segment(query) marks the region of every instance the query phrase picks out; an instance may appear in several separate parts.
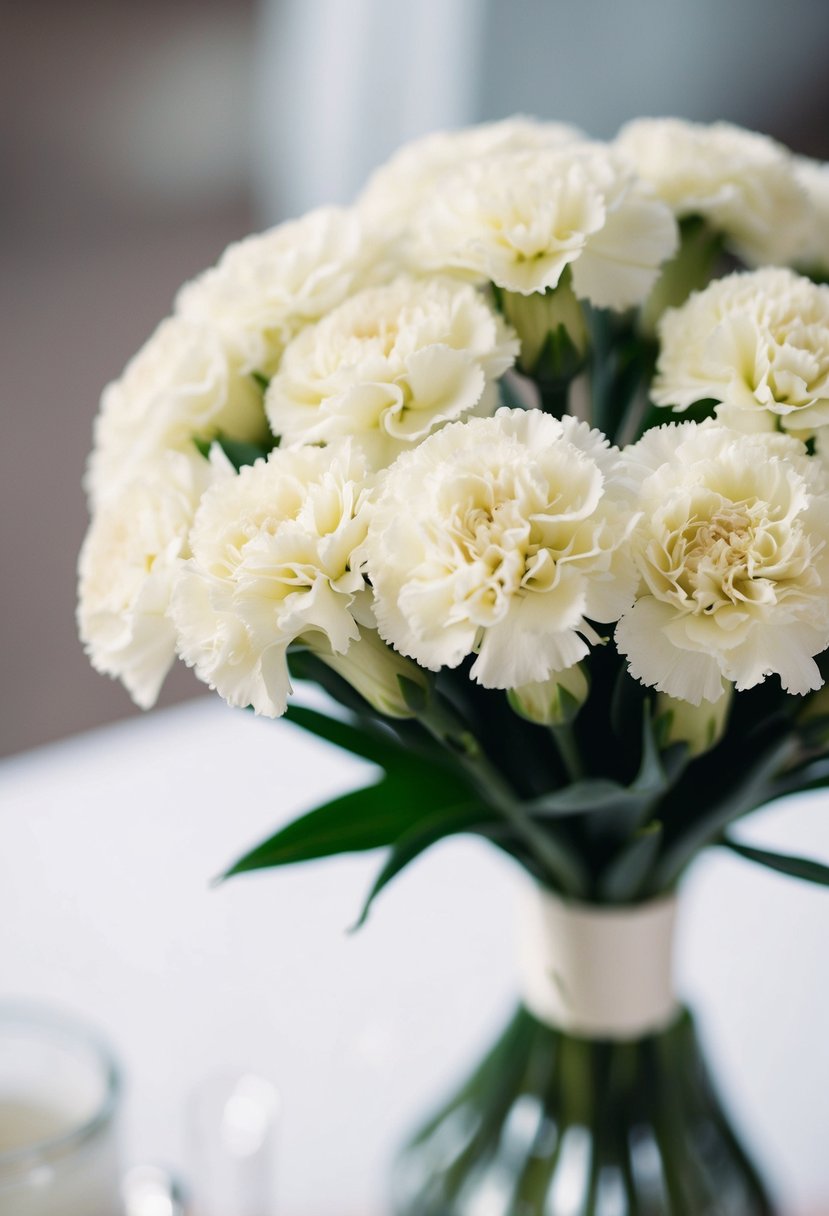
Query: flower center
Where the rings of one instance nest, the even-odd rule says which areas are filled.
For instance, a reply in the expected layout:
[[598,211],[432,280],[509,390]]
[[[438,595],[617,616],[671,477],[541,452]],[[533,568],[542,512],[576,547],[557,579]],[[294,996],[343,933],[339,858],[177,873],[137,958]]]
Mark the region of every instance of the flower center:
[[463,614],[480,625],[491,625],[501,618],[507,610],[510,597],[519,590],[526,565],[530,528],[513,499],[471,502],[459,510],[449,526],[448,535],[455,553],[456,601],[463,604]]
[[764,567],[774,559],[778,546],[761,504],[742,503],[725,505],[706,519],[691,519],[676,537],[675,554],[681,561],[676,588],[692,601],[696,612],[712,614],[722,607],[740,605],[774,598],[772,584],[764,575]]
[[719,505],[698,503],[685,520],[666,526],[659,539],[654,538],[646,549],[643,573],[653,592],[657,597],[695,615],[716,615],[721,625],[734,624],[761,607],[794,598],[817,577],[811,567],[815,552],[800,529],[778,515],[768,504],[755,500],[732,502],[720,499]]

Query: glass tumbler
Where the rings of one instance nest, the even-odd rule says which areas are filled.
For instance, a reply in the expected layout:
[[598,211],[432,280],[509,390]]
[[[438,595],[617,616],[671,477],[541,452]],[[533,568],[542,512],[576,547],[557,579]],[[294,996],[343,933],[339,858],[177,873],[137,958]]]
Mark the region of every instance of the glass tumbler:
[[116,1127],[120,1093],[120,1073],[107,1048],[84,1026],[49,1010],[5,1005],[0,1006],[0,1216],[121,1216]]

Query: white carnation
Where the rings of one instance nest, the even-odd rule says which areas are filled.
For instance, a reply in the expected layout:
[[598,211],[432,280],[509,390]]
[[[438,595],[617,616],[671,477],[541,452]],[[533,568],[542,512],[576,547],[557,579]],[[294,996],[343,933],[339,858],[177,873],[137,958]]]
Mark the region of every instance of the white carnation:
[[492,280],[499,287],[526,295],[556,287],[566,267],[571,266],[574,293],[601,307],[625,308],[643,301],[657,277],[660,264],[674,252],[677,242],[676,224],[668,208],[635,178],[623,162],[600,144],[572,143],[558,150],[506,153],[467,163],[442,178],[416,216],[417,238],[411,255],[418,266],[432,270],[456,269],[478,281]]
[[734,274],[715,281],[680,307],[664,314],[659,329],[661,348],[652,394],[656,403],[682,409],[697,401],[711,398],[721,403],[716,411],[721,420],[739,429],[772,429],[777,426],[804,433],[829,424],[829,289],[783,268],[769,268],[759,271]]
[[700,216],[725,235],[737,253],[750,265],[787,262],[794,256],[800,242],[802,229],[808,218],[808,205],[794,175],[791,153],[769,137],[723,122],[706,125],[673,118],[638,119],[621,128],[615,146],[634,163],[641,177],[653,185],[657,193],[679,217]]
[[406,224],[416,208],[423,202],[444,175],[457,169],[459,164],[507,152],[532,151],[554,148],[581,138],[581,132],[567,124],[541,121],[518,116],[494,123],[482,124],[458,130],[432,133],[405,145],[373,174],[358,201],[358,205],[370,222],[400,227]]
[[829,163],[802,157],[795,157],[795,178],[809,201],[810,211],[809,221],[803,233],[802,244],[797,253],[796,264],[810,271],[816,271],[824,276],[829,275]]
[[741,690],[750,688],[777,673],[786,692],[803,694],[822,685],[813,657],[829,646],[829,483],[820,462],[808,456],[801,442],[779,433],[742,434],[710,421],[701,425],[687,423],[656,428],[625,453],[641,483],[638,502],[641,514],[631,544],[643,580],[635,603],[616,628],[617,648],[628,658],[631,673],[646,685],[695,705],[720,699],[727,680]]
[[399,458],[385,475],[372,515],[362,557],[375,594],[375,612],[381,637],[431,671],[456,666],[468,655],[477,653],[471,676],[486,687],[510,688],[544,680],[582,659],[595,635],[587,621],[614,622],[631,601],[636,577],[622,545],[631,520],[618,477],[618,454],[599,433],[569,416],[559,420],[538,411],[500,409],[493,417],[451,424]]
[[237,352],[244,370],[270,375],[275,369],[285,345],[303,325],[316,321],[371,278],[385,273],[378,263],[384,254],[378,237],[370,235],[356,211],[327,206],[231,245],[216,265],[182,288],[175,303],[179,314],[215,328]]
[[359,634],[352,609],[365,581],[351,566],[352,551],[365,537],[367,488],[364,465],[347,441],[335,448],[275,449],[269,457],[215,483],[204,496],[191,533],[192,554],[177,583],[173,605],[180,654],[202,679],[234,706],[253,706],[256,712],[275,717],[284,711],[290,688],[287,664],[287,647],[297,639],[320,635],[335,653],[344,653]]
[[175,657],[175,630],[169,615],[171,593],[182,558],[189,556],[187,537],[201,496],[211,477],[210,464],[200,456],[167,451],[153,468],[125,487],[121,494],[94,515],[80,555],[78,621],[80,635],[94,668],[121,680],[140,707],[149,708],[156,700],[163,681]]
[[197,323],[174,317],[165,319],[128,365],[120,378],[105,388],[95,426],[95,444],[87,474],[87,489],[94,505],[118,496],[126,485],[145,469],[152,470],[164,451],[175,450],[192,454],[194,437],[209,441],[220,432],[233,439],[255,441],[269,437],[261,391],[249,376],[242,375],[217,334]]
[[280,369],[268,388],[266,406],[271,427],[284,444],[325,443],[351,434],[375,468],[390,463],[398,453],[422,440],[433,430],[472,411],[490,413],[498,400],[494,382],[513,362],[519,346],[513,333],[472,286],[450,281],[399,279],[390,286],[367,289],[346,301],[317,324],[304,329],[286,349]]

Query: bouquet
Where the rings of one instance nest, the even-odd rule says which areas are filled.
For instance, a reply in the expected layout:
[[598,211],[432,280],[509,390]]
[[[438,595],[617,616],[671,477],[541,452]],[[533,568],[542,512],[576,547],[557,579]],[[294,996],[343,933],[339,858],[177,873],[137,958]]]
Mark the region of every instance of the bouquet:
[[[660,910],[701,848],[719,846],[791,876],[829,885],[829,866],[741,844],[729,831],[736,818],[786,793],[829,784],[829,284],[829,166],[796,157],[768,138],[728,125],[638,119],[605,144],[563,125],[519,119],[428,137],[404,148],[376,172],[352,208],[323,208],[229,247],[217,265],[181,289],[173,311],[103,396],[86,483],[92,520],[80,559],[79,629],[93,665],[123,682],[139,706],[151,706],[176,655],[230,704],[289,721],[377,765],[377,781],[307,812],[236,862],[228,875],[357,850],[387,850],[360,916],[409,863],[447,835],[475,832],[517,860],[542,890],[542,919]],[[506,1033],[499,1064],[540,1034],[556,1034],[559,1056],[580,1041],[691,1033],[666,1015],[625,1029],[567,1011],[550,993]],[[467,1211],[470,1170],[439,1168],[411,1211]],[[769,1211],[734,1142],[730,1157],[736,1200],[714,1212]],[[327,714],[292,700],[294,681],[315,681],[334,699]],[[466,1152],[480,1181],[500,1150],[492,1136]],[[687,1167],[677,1193],[696,1185],[695,1216],[704,1211],[702,1171]],[[577,1117],[597,1138],[605,1103]],[[555,1181],[551,1165],[538,1204]]]

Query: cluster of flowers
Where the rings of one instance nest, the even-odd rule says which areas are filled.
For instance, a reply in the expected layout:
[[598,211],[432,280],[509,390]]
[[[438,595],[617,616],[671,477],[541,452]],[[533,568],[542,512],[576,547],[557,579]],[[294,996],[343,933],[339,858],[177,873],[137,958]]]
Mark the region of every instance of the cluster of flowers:
[[[829,644],[829,309],[829,168],[802,160],[765,137],[722,124],[704,127],[674,120],[639,120],[604,145],[559,124],[517,119],[419,140],[378,170],[352,209],[324,208],[230,247],[217,266],[182,288],[174,311],[104,394],[87,479],[92,521],[80,560],[79,630],[95,668],[121,679],[139,705],[150,707],[176,654],[230,703],[279,716],[290,692],[288,650],[308,647],[385,714],[407,715],[403,685],[474,657],[468,676],[536,718],[559,687],[583,696],[585,656],[612,637],[636,680],[695,706],[777,675],[786,691],[801,695],[822,685],[815,659]],[[648,402],[677,412],[707,401],[709,417],[620,433],[591,413],[588,382],[601,379],[601,354],[593,339],[596,317],[619,319],[657,358],[646,384]]]

